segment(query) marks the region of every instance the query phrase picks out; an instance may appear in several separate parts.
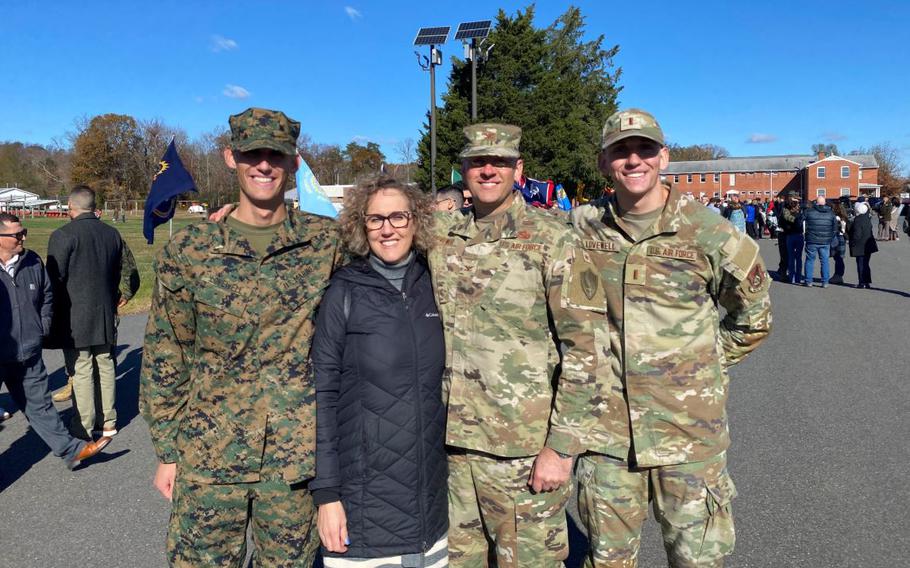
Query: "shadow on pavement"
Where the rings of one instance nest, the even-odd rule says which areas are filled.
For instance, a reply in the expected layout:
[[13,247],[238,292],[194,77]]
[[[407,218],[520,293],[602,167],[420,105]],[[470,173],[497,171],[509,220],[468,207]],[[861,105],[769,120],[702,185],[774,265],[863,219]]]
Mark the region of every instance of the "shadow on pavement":
[[120,451],[112,453],[107,453],[104,451],[83,462],[72,471],[80,471],[88,467],[116,459],[130,452],[130,449],[124,449]]
[[50,451],[48,447],[40,437],[29,427],[24,435],[12,443],[9,448],[0,455],[0,464],[4,464],[0,470],[0,493],[24,475],[36,464],[46,457]]
[[[138,415],[139,375],[141,365],[142,347],[137,347],[130,351],[122,359],[118,357],[117,367],[116,396],[116,405],[118,420],[118,428],[122,429],[127,425]],[[118,351],[125,350],[127,345],[118,346]]]
[[882,292],[896,295],[907,298],[910,298],[910,293],[903,291],[877,287],[872,283],[870,291]]

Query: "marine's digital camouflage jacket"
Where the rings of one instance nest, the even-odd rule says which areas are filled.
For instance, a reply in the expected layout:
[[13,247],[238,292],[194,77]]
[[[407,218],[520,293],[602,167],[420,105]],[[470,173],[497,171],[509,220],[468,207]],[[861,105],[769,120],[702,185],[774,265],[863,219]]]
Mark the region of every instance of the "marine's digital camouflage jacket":
[[573,222],[581,237],[582,259],[591,265],[606,297],[609,342],[599,343],[596,349],[612,351],[612,372],[597,375],[604,392],[609,393],[607,409],[587,443],[591,450],[626,459],[632,446],[639,467],[702,461],[725,450],[729,444],[726,404],[728,389],[727,368],[743,360],[771,331],[769,279],[756,243],[720,216],[672,189],[656,226],[631,243],[617,218],[615,197],[596,202],[573,213]]
[[157,279],[146,331],[140,390],[141,410],[149,426],[158,458],[165,463],[177,462],[181,477],[198,482],[230,483],[280,477],[292,484],[314,474],[315,420],[315,388],[309,377],[307,365],[315,309],[334,269],[342,260],[336,223],[330,219],[290,210],[264,256],[257,256],[243,237],[224,222],[194,224],[177,233],[157,256],[155,268]]
[[[518,196],[504,215],[479,229],[471,212],[436,214],[438,245],[429,255],[437,300],[445,331],[447,362],[443,391],[447,406],[447,444],[505,457],[536,456],[545,445],[563,453],[577,454],[583,451],[582,438],[593,425],[590,409],[597,401],[592,311],[576,308],[569,297],[572,287],[569,275],[575,253],[576,238],[561,218],[530,207]],[[562,351],[561,376],[554,376]]]

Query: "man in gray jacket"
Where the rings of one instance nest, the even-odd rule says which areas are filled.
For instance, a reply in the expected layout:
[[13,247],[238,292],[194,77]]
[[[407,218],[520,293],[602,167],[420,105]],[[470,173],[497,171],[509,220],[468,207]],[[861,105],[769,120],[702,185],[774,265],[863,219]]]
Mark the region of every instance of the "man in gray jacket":
[[55,456],[62,457],[70,469],[98,453],[112,440],[108,437],[86,442],[72,437],[67,431],[53,405],[48,389],[46,369],[42,357],[42,341],[50,329],[52,310],[52,288],[43,264],[38,254],[23,247],[27,233],[16,216],[5,212],[0,212],[0,326],[0,381],[6,385],[15,403],[24,413],[31,427],[51,449]]

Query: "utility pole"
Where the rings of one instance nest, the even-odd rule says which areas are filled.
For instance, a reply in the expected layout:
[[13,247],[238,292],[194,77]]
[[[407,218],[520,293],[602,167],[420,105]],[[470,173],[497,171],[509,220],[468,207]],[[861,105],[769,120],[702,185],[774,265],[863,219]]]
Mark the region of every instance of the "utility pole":
[[465,49],[465,57],[471,61],[471,122],[477,122],[477,79],[476,75],[478,60],[486,60],[493,46],[491,45],[484,50],[483,47],[490,30],[492,22],[489,20],[460,23],[456,31],[455,39],[463,41]]
[[446,42],[450,27],[443,27],[421,28],[415,40],[413,45],[430,45],[430,54],[429,58],[415,51],[418,59],[418,63],[421,68],[430,72],[430,112],[431,148],[430,152],[431,170],[431,190],[434,198],[437,192],[435,175],[436,167],[436,106],[435,83],[435,67],[441,64],[442,58],[442,52],[435,46]]

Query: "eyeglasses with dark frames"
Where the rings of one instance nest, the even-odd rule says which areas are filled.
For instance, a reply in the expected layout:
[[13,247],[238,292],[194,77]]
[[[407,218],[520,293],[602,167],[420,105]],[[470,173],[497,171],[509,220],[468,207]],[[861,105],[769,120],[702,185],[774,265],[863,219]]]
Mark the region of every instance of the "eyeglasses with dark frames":
[[408,226],[412,216],[412,212],[408,211],[396,211],[391,213],[387,216],[375,214],[364,216],[365,225],[368,230],[380,230],[387,220],[392,227],[400,229]]
[[14,233],[4,234],[0,234],[0,237],[12,237],[18,240],[21,240],[27,237],[27,229],[22,229],[21,231]]

